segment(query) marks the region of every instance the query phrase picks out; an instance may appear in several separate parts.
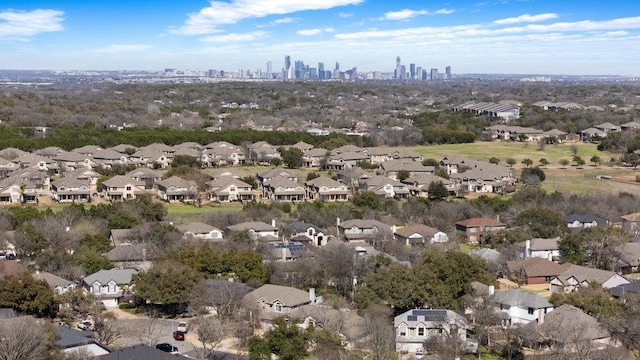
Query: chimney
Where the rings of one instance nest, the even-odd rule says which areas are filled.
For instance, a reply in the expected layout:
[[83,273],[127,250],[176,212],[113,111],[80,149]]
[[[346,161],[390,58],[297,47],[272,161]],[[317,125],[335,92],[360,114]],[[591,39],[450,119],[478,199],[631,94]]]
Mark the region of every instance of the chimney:
[[525,249],[524,258],[526,259],[531,257],[530,250],[530,240],[526,240],[525,243]]
[[272,219],[271,224],[272,227],[276,227],[276,223],[275,219]]
[[311,304],[315,304],[316,301],[315,288],[309,288],[309,296],[310,302]]
[[395,234],[397,230],[397,226],[395,225],[396,224],[392,225],[391,229],[393,233],[394,234]]
[[496,219],[499,223],[500,219],[500,215],[498,213],[496,216]]
[[495,288],[494,285],[489,285],[488,288],[488,294],[489,296],[493,296],[495,292]]
[[287,261],[287,249],[283,247],[281,250],[282,261],[285,262]]
[[545,313],[545,309],[539,309],[538,312],[538,324],[543,324],[544,322]]
[[340,226],[341,221],[339,217],[337,217],[336,220],[336,226]]

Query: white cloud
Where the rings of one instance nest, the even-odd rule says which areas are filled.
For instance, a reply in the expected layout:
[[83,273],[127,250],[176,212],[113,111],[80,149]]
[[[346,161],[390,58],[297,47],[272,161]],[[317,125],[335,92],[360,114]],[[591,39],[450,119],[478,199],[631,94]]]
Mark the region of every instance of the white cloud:
[[339,17],[344,18],[348,18],[353,16],[355,14],[351,13],[348,13],[342,12],[338,14]]
[[496,20],[492,23],[500,25],[507,24],[512,24],[526,22],[538,22],[557,18],[559,16],[554,13],[544,13],[535,15],[525,14],[515,17],[508,18]]
[[324,32],[330,33],[336,31],[332,28],[328,27],[329,28],[319,29],[321,28],[309,29],[301,30],[297,31],[297,34],[303,36],[311,36],[320,34]]
[[277,19],[273,21],[273,23],[278,24],[283,24],[290,23],[294,21],[294,18],[288,17],[285,18]]
[[168,30],[174,34],[191,35],[198,35],[209,34],[216,31],[217,27],[228,24],[234,24],[242,20],[250,18],[260,18],[272,15],[278,15],[294,13],[299,11],[318,10],[325,10],[340,6],[361,4],[364,0],[307,0],[303,1],[291,0],[232,0],[231,2],[215,1],[210,1],[210,6],[201,9],[199,12],[190,14],[184,25],[178,28],[172,28]]
[[385,13],[383,17],[380,18],[380,20],[404,20],[415,17],[421,15],[426,15],[428,12],[425,10],[416,10],[404,9],[397,11],[389,12]]
[[437,10],[432,14],[442,15],[446,15],[451,14],[455,12],[455,10],[444,8],[442,9]]
[[134,51],[139,51],[146,50],[152,48],[152,45],[140,44],[114,44],[101,48],[93,49],[92,52],[97,53],[122,53]]
[[242,33],[231,33],[222,35],[208,36],[200,39],[201,41],[206,42],[233,42],[252,41],[266,36],[268,32],[262,31],[254,31],[256,32]]
[[0,38],[17,39],[25,40],[26,38],[47,32],[55,32],[63,30],[62,22],[64,21],[64,12],[50,9],[35,9],[37,10],[29,11],[7,10],[0,13]]

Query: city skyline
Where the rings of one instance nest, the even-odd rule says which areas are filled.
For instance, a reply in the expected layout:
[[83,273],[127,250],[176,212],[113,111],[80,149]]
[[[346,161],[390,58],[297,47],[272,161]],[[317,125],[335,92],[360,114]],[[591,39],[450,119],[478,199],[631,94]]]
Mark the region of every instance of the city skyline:
[[337,60],[344,70],[356,68],[361,72],[398,72],[392,61],[398,56],[406,60],[404,73],[414,73],[449,66],[459,73],[552,74],[581,75],[640,75],[636,62],[640,54],[640,7],[635,0],[617,1],[616,6],[600,1],[582,1],[578,6],[549,0],[456,1],[408,1],[394,2],[358,0],[310,0],[296,3],[290,0],[163,1],[141,0],[134,2],[115,1],[108,4],[75,0],[5,0],[0,7],[0,68],[23,70],[158,70],[169,68],[203,70],[212,69],[266,71],[266,62],[272,62],[272,73],[281,72],[283,53],[294,59],[306,58],[316,69],[318,63],[331,64]]

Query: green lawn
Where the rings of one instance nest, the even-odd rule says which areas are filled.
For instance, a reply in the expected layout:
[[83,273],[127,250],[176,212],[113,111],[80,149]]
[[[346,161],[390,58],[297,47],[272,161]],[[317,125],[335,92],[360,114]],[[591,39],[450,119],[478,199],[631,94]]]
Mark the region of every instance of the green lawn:
[[426,158],[431,158],[439,160],[447,156],[462,156],[480,160],[487,160],[493,157],[498,158],[504,166],[506,158],[514,158],[517,162],[516,167],[523,167],[521,161],[526,158],[533,160],[534,165],[538,165],[539,159],[544,158],[548,160],[551,166],[559,166],[561,159],[571,160],[573,157],[572,146],[577,147],[577,155],[581,157],[588,165],[590,160],[593,155],[597,155],[604,163],[609,161],[611,157],[620,157],[611,153],[598,151],[596,144],[583,143],[548,145],[541,149],[534,143],[506,142],[495,141],[493,142],[478,142],[467,144],[454,144],[410,147],[409,149],[413,150],[421,154]]
[[195,206],[190,204],[171,204],[167,205],[168,215],[179,217],[199,215],[203,215],[215,213],[228,212],[239,212],[243,208],[242,204],[238,203],[231,203],[233,204],[215,205],[204,205],[200,207]]
[[[612,193],[616,194],[622,191],[636,193],[640,188],[640,183],[635,182],[636,170],[624,168],[602,167],[598,168],[587,166],[581,170],[574,167],[569,167],[565,169],[558,168],[550,169],[544,169],[546,176],[546,180],[541,187],[548,191],[559,191],[565,193]],[[613,177],[609,180],[597,179],[598,175],[605,175]]]

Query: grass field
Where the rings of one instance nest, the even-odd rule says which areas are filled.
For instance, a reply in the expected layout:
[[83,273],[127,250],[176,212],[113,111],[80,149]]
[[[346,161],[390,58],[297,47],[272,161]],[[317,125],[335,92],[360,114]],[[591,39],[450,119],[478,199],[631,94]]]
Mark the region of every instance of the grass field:
[[[598,167],[598,168],[586,166],[584,169],[569,168],[565,169],[558,168],[548,169],[544,169],[547,178],[542,187],[548,191],[553,191],[557,190],[564,193],[588,194],[601,193],[611,193],[616,194],[623,191],[633,193],[637,193],[640,189],[640,183],[635,182],[635,176],[637,172],[632,169],[613,167]],[[600,175],[612,176],[607,180],[596,178]]]
[[577,155],[581,157],[587,164],[593,155],[599,156],[603,162],[608,162],[611,157],[620,157],[611,153],[598,151],[595,144],[581,143],[568,144],[548,145],[541,149],[534,143],[530,144],[526,143],[493,141],[495,142],[478,142],[467,144],[459,144],[424,146],[410,147],[409,149],[413,150],[421,154],[426,158],[432,158],[438,160],[448,156],[463,156],[478,160],[487,160],[493,157],[500,159],[501,164],[505,164],[506,158],[512,158],[517,161],[516,168],[524,166],[520,162],[526,158],[533,160],[535,166],[538,164],[539,159],[544,158],[548,160],[551,166],[559,166],[562,158],[570,160],[574,157],[571,146],[577,147]]

